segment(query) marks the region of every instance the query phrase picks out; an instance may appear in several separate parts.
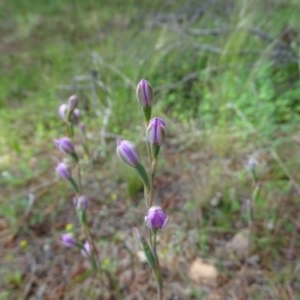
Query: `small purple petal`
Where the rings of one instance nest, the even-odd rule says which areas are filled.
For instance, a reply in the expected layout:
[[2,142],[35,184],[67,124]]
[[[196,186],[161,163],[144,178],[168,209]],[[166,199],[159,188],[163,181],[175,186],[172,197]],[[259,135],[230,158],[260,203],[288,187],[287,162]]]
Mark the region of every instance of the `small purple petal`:
[[69,247],[73,247],[76,243],[76,241],[72,233],[66,233],[61,236],[61,240],[64,246]]
[[74,147],[72,142],[70,138],[66,137],[61,138],[53,141],[58,150],[62,152],[63,153],[70,154],[74,153]]
[[89,199],[89,197],[85,195],[80,195],[82,196],[76,197],[73,199],[73,202],[77,209],[82,210],[86,210],[88,205]]
[[157,144],[160,146],[162,145],[165,139],[166,131],[166,125],[163,119],[156,117],[150,120],[147,130],[147,135],[148,141],[152,144]]
[[135,167],[137,166],[139,162],[139,158],[135,148],[134,144],[129,141],[125,140],[118,140],[117,143],[117,153],[120,159],[129,165]]
[[168,221],[168,217],[163,211],[161,207],[157,206],[152,206],[148,211],[148,213],[146,217],[145,216],[145,221],[147,225],[150,229],[154,229],[163,228],[167,225]]
[[68,167],[65,163],[62,162],[57,165],[56,170],[57,174],[63,179],[68,180],[71,178],[71,173]]
[[138,102],[144,107],[146,106],[150,106],[152,104],[153,100],[153,92],[152,88],[150,84],[147,80],[143,79],[138,83],[136,93]]
[[59,112],[58,110],[60,118],[64,121],[66,121],[66,118],[68,109],[69,109],[67,104],[63,104],[59,106]]
[[73,95],[69,97],[68,102],[68,108],[71,109],[69,110],[73,112],[76,107],[78,102],[78,98],[77,95]]
[[81,250],[81,254],[85,257],[87,258],[88,257],[91,255],[91,244],[90,246],[89,242],[86,241],[83,246],[83,249]]

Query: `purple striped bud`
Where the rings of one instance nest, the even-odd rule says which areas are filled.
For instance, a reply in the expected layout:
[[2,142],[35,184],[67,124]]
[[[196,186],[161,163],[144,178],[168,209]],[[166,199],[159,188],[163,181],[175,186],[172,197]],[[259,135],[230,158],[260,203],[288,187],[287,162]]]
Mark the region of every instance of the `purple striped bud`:
[[69,180],[71,179],[71,173],[68,167],[65,163],[62,162],[57,165],[56,170],[57,173],[62,179]]
[[136,92],[138,102],[140,103],[142,107],[148,106],[152,106],[151,105],[153,101],[153,92],[152,88],[150,84],[147,80],[143,79],[138,83],[137,87]]
[[83,211],[87,209],[88,204],[89,200],[89,197],[85,195],[80,195],[82,196],[76,197],[73,199],[73,202],[77,209],[82,210],[83,210]]
[[125,140],[118,140],[117,143],[117,153],[120,159],[127,164],[131,166],[136,167],[139,163],[139,158],[135,148],[134,144],[129,141]]
[[68,102],[68,109],[72,112],[74,111],[77,106],[78,100],[78,99],[77,95],[73,95],[69,97]]
[[55,140],[54,139],[54,143],[58,150],[63,153],[70,154],[74,153],[74,147],[72,142],[70,138],[66,137],[62,137],[62,138]]
[[66,233],[61,236],[61,240],[64,246],[69,247],[73,247],[76,243],[76,241],[72,233]]
[[83,249],[81,250],[81,254],[85,257],[87,258],[88,257],[91,255],[91,251],[92,251],[90,243],[86,241],[83,246]]
[[66,120],[66,118],[68,110],[69,109],[67,104],[63,104],[59,106],[59,112],[58,110],[60,118],[65,122]]
[[163,144],[165,138],[166,132],[166,126],[165,122],[161,118],[155,117],[150,120],[147,130],[147,137],[148,141],[152,144],[156,144],[160,146]]
[[[74,108],[72,111],[71,108],[68,104],[63,104],[59,106],[59,108],[58,112],[60,117],[64,122],[68,122],[69,121],[74,124],[79,122],[80,118],[80,111],[78,108]],[[73,105],[75,104],[70,104]]]
[[168,216],[165,214],[160,206],[152,206],[148,211],[148,213],[146,217],[145,216],[145,221],[147,225],[150,229],[156,229],[163,228],[167,225],[168,221]]

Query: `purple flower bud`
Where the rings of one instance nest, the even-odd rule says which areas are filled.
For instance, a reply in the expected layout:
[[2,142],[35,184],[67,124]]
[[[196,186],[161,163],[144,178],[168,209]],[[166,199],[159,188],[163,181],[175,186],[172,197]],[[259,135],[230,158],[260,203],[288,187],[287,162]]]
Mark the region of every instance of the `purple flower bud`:
[[80,116],[81,114],[79,109],[77,108],[75,108],[72,113],[71,118],[71,122],[74,124],[79,122],[80,120]]
[[166,126],[165,122],[161,118],[155,117],[150,120],[147,130],[147,135],[148,141],[152,144],[158,144],[160,147],[163,143],[165,138],[166,132]]
[[87,257],[91,255],[91,249],[92,251],[91,246],[89,243],[89,242],[86,241],[83,246],[83,250],[82,248],[81,253],[84,257],[88,258]]
[[154,229],[163,228],[167,225],[168,221],[168,217],[163,211],[161,207],[157,206],[152,206],[148,211],[148,213],[146,217],[145,216],[145,221],[147,225],[150,229]]
[[76,243],[76,241],[72,233],[66,233],[61,236],[61,240],[64,246],[69,247],[73,247]]
[[[78,108],[74,108],[72,111],[68,104],[63,104],[59,106],[59,110],[58,110],[60,118],[65,122],[69,121],[73,123],[78,123],[80,119],[80,111]],[[69,110],[71,114],[68,120],[67,121],[67,117],[69,112]],[[72,103],[71,105],[73,105]]]
[[70,154],[74,153],[74,147],[72,142],[70,138],[66,137],[62,137],[62,138],[55,140],[54,139],[54,143],[58,150],[62,152],[63,153]]
[[150,84],[147,80],[143,79],[138,83],[137,87],[136,92],[138,102],[144,107],[147,106],[151,106],[151,105],[153,101],[153,92],[152,88]]
[[117,143],[117,153],[120,159],[127,164],[131,166],[136,167],[139,163],[139,158],[134,145],[130,142],[126,140],[118,140]]
[[77,95],[73,95],[69,97],[68,102],[68,106],[69,110],[73,112],[77,105],[78,101],[78,99]]
[[80,195],[82,196],[76,197],[73,199],[73,202],[77,209],[82,210],[86,210],[88,205],[89,197],[85,195]]
[[59,112],[58,110],[60,118],[64,121],[66,121],[66,118],[68,110],[69,109],[67,104],[63,104],[59,106]]
[[62,162],[57,165],[56,170],[57,174],[63,179],[67,180],[71,179],[71,173],[68,167],[65,163]]
[[248,166],[249,170],[254,170],[258,163],[256,158],[252,157],[250,157],[250,159],[248,161]]

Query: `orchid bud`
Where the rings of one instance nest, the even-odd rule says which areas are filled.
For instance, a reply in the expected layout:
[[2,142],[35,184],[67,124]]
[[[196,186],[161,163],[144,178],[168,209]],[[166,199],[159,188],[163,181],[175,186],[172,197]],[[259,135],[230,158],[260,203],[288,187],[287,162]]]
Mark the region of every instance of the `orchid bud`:
[[60,118],[65,122],[66,120],[66,118],[68,110],[69,109],[67,104],[63,104],[59,106],[59,112],[58,110]]
[[83,246],[83,249],[81,250],[81,254],[85,257],[87,258],[88,257],[91,255],[91,251],[92,251],[90,243],[86,241]]
[[133,167],[137,167],[137,166],[139,163],[139,158],[135,148],[134,144],[129,141],[125,140],[118,140],[117,143],[117,153],[120,159],[127,164]]
[[156,144],[160,146],[163,144],[165,138],[166,132],[166,126],[165,122],[161,118],[155,117],[150,120],[147,130],[147,135],[148,141],[152,144]]
[[68,247],[72,247],[76,245],[76,241],[73,234],[71,233],[66,233],[61,236],[61,240],[64,246]]
[[250,157],[248,161],[248,164],[247,165],[250,171],[254,170],[256,167],[258,163],[256,158],[252,157]]
[[71,178],[71,173],[68,167],[65,163],[62,162],[57,165],[56,170],[57,174],[63,179],[66,180],[70,180]]
[[73,202],[77,209],[82,210],[83,210],[83,211],[87,209],[88,204],[89,200],[89,197],[85,195],[80,195],[82,196],[76,197],[73,199]]
[[75,152],[73,144],[70,138],[66,137],[62,137],[62,138],[55,140],[54,139],[54,143],[58,150],[62,152],[62,153],[71,154]]
[[168,221],[168,216],[165,214],[160,206],[152,206],[148,211],[148,213],[146,217],[145,216],[145,221],[147,225],[150,229],[156,229],[163,228],[167,225]]
[[72,113],[70,118],[72,123],[74,124],[79,122],[80,120],[80,116],[81,114],[79,109],[77,108],[75,108],[72,112]]
[[78,100],[78,99],[77,95],[73,95],[69,97],[68,102],[68,109],[72,112],[74,111],[77,106]]
[[151,106],[153,99],[153,92],[152,88],[150,84],[147,80],[143,79],[138,83],[137,87],[136,92],[138,102],[140,103],[142,107],[149,106]]

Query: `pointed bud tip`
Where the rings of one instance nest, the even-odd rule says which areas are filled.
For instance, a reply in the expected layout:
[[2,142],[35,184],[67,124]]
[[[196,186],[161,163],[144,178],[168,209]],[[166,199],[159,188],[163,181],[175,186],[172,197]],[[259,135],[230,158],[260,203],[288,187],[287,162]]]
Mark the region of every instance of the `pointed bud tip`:
[[137,99],[141,106],[145,107],[146,106],[151,106],[151,105],[153,101],[153,90],[150,84],[147,80],[143,79],[138,83],[136,91]]
[[154,144],[156,144],[160,146],[162,145],[165,139],[166,133],[166,124],[164,120],[160,118],[156,117],[155,117],[151,119],[147,128],[147,138],[150,144],[151,142],[152,146]]
[[164,212],[160,206],[152,206],[148,211],[148,213],[146,217],[145,216],[145,221],[147,225],[150,229],[161,229],[163,228],[167,225],[168,221],[168,217]]
[[74,110],[77,106],[78,102],[78,98],[77,95],[71,95],[68,100],[68,106],[69,110],[74,111]]
[[118,140],[117,141],[117,153],[120,159],[127,164],[133,167],[136,167],[139,163],[139,158],[135,148],[134,144],[129,141],[120,139]]
[[66,233],[61,236],[61,238],[62,244],[67,247],[73,247],[76,243],[76,241],[74,235],[71,233]]
[[56,166],[56,171],[57,173],[62,179],[67,180],[71,179],[71,173],[68,167],[65,163],[62,162],[60,163]]

